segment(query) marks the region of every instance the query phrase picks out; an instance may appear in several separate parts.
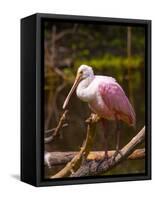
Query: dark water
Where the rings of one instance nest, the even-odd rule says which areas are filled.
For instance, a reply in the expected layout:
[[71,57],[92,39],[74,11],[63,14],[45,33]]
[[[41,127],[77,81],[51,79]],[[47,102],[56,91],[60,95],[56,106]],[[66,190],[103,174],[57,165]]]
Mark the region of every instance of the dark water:
[[[82,144],[86,136],[86,125],[84,121],[89,117],[90,111],[87,104],[81,101],[77,98],[75,94],[74,94],[71,99],[69,107],[69,116],[68,123],[69,121],[69,126],[63,129],[62,133],[62,137],[56,140],[50,144],[44,146],[47,151],[79,151]],[[131,101],[131,98],[135,109],[137,122],[135,129],[122,122],[121,125],[121,147],[127,144],[137,133],[145,124],[145,74],[143,70],[134,70],[132,72],[133,80],[130,82],[132,90],[132,96],[129,95],[129,85],[124,72],[124,77],[120,83]],[[141,160],[134,160],[126,161],[103,175],[110,174],[124,174],[137,173],[141,173],[145,172],[145,159]],[[104,150],[103,134],[104,130],[101,124],[97,124],[96,135],[92,151],[93,150]],[[108,144],[110,150],[115,149],[115,122],[109,121],[108,126]],[[68,92],[70,89],[71,85],[68,85],[58,97],[57,100],[57,104],[59,115],[61,115],[62,111],[62,105]],[[49,175],[53,175],[65,166],[54,166],[50,169],[45,167],[45,178]],[[50,123],[52,125],[49,128],[55,127],[57,123],[54,116],[53,117]],[[115,75],[112,71],[110,72],[105,72],[105,74],[115,77]],[[140,147],[144,147],[144,143],[143,145]]]

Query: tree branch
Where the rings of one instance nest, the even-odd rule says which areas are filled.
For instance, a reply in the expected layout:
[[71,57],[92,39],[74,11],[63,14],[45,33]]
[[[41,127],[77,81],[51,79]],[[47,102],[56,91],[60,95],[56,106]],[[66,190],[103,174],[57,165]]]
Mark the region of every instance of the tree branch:
[[65,35],[69,34],[73,34],[76,30],[77,26],[77,24],[74,24],[73,28],[64,30],[65,31],[61,31],[61,32],[57,34],[55,39],[56,41],[62,39]]
[[45,138],[44,141],[45,143],[49,143],[52,142],[55,137],[59,135],[59,132],[62,127],[64,127],[65,124],[64,124],[66,117],[67,112],[68,114],[68,110],[65,110],[62,115],[58,123],[57,127],[53,129],[54,131],[54,133],[50,136]]
[[87,162],[87,160],[73,175],[72,173],[71,177],[91,176],[98,175],[102,173],[102,174],[108,171],[112,168],[114,167],[124,160],[128,158],[128,156],[132,154],[133,152],[137,147],[138,146],[144,142],[145,136],[145,127],[143,127],[143,129],[134,137],[132,139],[128,144],[121,149],[121,155],[119,154],[114,158],[113,156],[106,160],[101,163],[94,161]]
[[[76,156],[79,153],[75,151],[69,152],[46,152],[45,155],[44,163],[48,166],[61,165],[65,164],[71,161],[75,155]],[[86,159],[87,161],[91,161],[93,160],[98,161],[103,160],[105,155],[104,151],[91,151],[88,155]],[[145,149],[137,149],[130,155],[129,155],[127,159],[131,160],[144,159],[145,157]],[[110,157],[116,152],[113,150],[107,152]]]
[[[52,133],[54,131],[55,131],[56,128],[52,128],[52,129],[47,130],[46,129],[45,134]],[[66,123],[62,125],[62,128],[64,128],[68,126],[68,124]]]
[[100,120],[99,119],[96,114],[92,114],[88,120],[86,122],[88,123],[87,130],[87,135],[86,140],[81,148],[81,149],[77,155],[73,157],[73,159],[68,163],[67,164],[63,169],[58,172],[58,173],[51,177],[49,178],[58,178],[67,177],[74,173],[81,165],[83,158],[83,157],[87,157],[92,147],[94,138],[95,136],[96,122]]

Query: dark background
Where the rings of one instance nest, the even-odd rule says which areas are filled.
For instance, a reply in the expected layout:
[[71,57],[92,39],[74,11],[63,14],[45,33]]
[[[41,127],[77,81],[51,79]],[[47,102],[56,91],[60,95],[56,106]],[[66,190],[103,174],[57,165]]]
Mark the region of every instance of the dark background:
[[[73,83],[78,67],[82,64],[90,65],[93,69],[95,74],[111,76],[115,78],[125,91],[135,109],[137,122],[135,130],[124,123],[121,124],[121,146],[123,146],[145,125],[145,65],[145,28],[141,26],[128,26],[100,24],[70,23],[72,22],[54,22],[46,21],[44,24],[44,73],[45,81],[44,89],[45,99],[44,98],[45,123],[44,121],[45,131],[50,129],[56,126],[63,111],[62,108],[63,103]],[[74,94],[71,99],[69,106],[69,126],[62,130],[62,137],[56,140],[52,143],[45,146],[46,151],[79,151],[80,148],[86,136],[86,132],[85,119],[89,116],[90,112],[88,105],[77,98],[75,94]],[[145,160],[135,160],[133,161],[126,161],[114,169],[109,171],[107,174],[112,174],[141,173],[145,172]],[[103,150],[103,130],[99,123],[96,131],[97,131],[93,149],[96,150]],[[115,149],[114,122],[110,121],[109,124],[109,149]],[[45,176],[51,175],[60,170],[63,166],[53,167],[50,170],[45,167]]]

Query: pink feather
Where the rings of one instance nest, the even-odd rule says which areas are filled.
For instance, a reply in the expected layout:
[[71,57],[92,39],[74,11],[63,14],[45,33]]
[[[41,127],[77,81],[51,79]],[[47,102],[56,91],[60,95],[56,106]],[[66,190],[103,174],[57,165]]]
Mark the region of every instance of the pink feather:
[[104,102],[108,108],[115,116],[115,117],[128,123],[129,125],[134,126],[135,126],[136,120],[136,118],[134,110],[132,106],[124,92],[120,85],[116,82],[110,82],[112,83],[108,83],[104,84],[104,83],[99,85],[99,89],[100,95],[101,95]]

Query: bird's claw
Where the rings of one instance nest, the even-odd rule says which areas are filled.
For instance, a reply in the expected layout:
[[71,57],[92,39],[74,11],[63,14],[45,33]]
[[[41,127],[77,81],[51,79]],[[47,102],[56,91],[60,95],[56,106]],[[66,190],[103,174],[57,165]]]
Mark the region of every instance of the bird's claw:
[[92,112],[90,116],[87,120],[86,118],[86,123],[95,123],[100,120],[100,118],[97,114],[93,113]]
[[93,121],[97,121],[101,118],[96,114],[92,113],[91,116],[91,117]]

